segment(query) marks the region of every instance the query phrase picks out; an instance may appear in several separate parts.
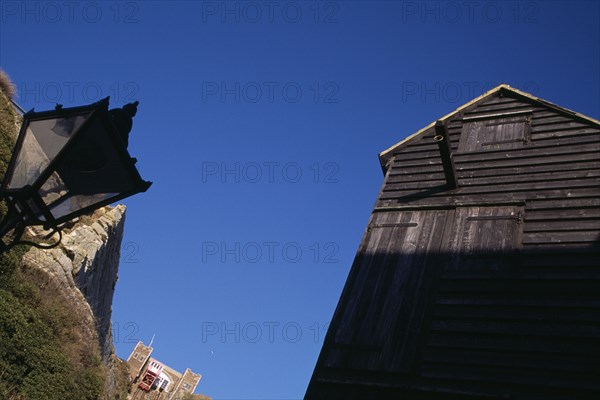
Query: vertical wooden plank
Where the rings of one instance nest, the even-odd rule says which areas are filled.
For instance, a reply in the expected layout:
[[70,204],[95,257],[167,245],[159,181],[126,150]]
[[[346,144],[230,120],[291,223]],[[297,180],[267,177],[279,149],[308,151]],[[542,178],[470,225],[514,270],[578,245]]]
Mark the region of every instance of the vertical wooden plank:
[[459,141],[458,152],[463,152],[474,151],[478,146],[478,139],[481,135],[480,131],[484,128],[483,121],[475,121],[473,122],[467,122],[463,123],[463,125],[460,139]]

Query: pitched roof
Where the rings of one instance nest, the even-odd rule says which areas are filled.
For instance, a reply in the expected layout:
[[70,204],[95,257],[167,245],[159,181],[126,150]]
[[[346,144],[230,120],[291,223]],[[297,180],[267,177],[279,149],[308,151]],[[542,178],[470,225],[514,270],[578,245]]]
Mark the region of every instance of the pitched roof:
[[[468,107],[473,105],[501,91],[505,91],[517,95],[518,97],[525,98],[556,111],[567,114],[571,116],[600,126],[600,121],[557,105],[528,93],[521,91],[506,84],[501,84],[488,91],[476,98],[459,107],[455,110],[439,119],[440,121],[445,122]],[[399,147],[409,141],[421,135],[434,126],[438,120],[432,122],[428,125],[385,150],[379,153],[379,159],[382,166],[385,166],[387,162],[392,156],[394,151]]]

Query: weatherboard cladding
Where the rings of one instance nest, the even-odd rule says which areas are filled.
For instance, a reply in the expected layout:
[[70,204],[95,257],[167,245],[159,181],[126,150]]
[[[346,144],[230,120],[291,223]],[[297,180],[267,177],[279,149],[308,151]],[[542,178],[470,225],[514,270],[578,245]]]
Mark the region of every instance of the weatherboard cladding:
[[380,155],[386,177],[336,310],[305,398],[310,399],[540,399],[600,399],[600,126],[598,122],[503,86],[445,118],[458,182],[457,189],[448,189],[433,125]]

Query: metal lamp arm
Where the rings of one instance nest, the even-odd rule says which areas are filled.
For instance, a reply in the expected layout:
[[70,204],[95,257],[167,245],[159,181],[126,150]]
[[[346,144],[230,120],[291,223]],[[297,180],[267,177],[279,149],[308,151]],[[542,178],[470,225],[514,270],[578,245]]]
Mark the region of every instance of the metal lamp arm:
[[62,238],[62,232],[61,228],[56,228],[46,237],[50,237],[57,233],[59,234],[59,237],[57,241],[53,243],[49,244],[36,243],[36,242],[25,240],[19,240],[15,242],[14,242],[13,246],[19,244],[23,244],[30,245],[37,248],[42,249],[51,249],[56,247],[61,244]]
[[[57,232],[60,236],[56,242],[49,244],[38,243],[27,240],[20,240],[26,227],[26,225],[11,202],[7,200],[8,212],[0,223],[0,254],[6,252],[16,245],[21,244],[31,245],[31,246],[42,249],[51,249],[56,247],[61,243],[62,237],[62,229],[56,226],[53,230],[46,238],[54,236]],[[6,244],[2,239],[12,230],[14,230],[13,240],[10,243]],[[0,197],[5,198],[5,195]]]

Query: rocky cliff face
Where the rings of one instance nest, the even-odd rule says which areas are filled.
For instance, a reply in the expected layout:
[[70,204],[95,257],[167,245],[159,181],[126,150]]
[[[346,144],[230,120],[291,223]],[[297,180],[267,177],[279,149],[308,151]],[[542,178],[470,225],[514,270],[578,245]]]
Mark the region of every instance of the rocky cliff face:
[[[114,347],[112,339],[111,320],[113,294],[118,277],[118,270],[125,218],[125,207],[120,205],[115,207],[104,207],[96,211],[90,216],[83,217],[73,223],[64,230],[62,242],[58,247],[47,250],[32,248],[24,255],[23,261],[26,265],[41,269],[60,282],[67,297],[72,300],[71,307],[79,313],[84,321],[83,328],[90,337],[98,336],[102,360],[110,368],[106,384],[108,394],[113,393],[115,385],[115,372],[113,366]],[[29,233],[34,236],[40,236],[44,233],[37,229],[31,229]]]

